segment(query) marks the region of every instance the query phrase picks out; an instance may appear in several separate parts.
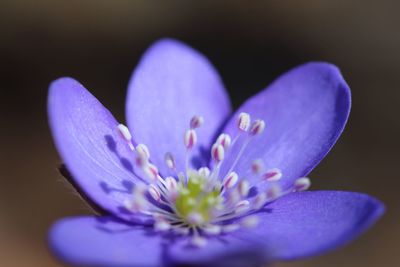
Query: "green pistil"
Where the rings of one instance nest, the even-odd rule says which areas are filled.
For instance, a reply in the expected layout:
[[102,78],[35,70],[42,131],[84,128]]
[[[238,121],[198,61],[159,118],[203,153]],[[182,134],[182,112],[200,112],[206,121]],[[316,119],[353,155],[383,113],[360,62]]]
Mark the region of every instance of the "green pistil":
[[179,195],[176,201],[175,205],[177,210],[182,217],[186,221],[188,215],[194,213],[200,214],[205,222],[210,221],[211,212],[218,202],[218,200],[220,193],[220,188],[218,187],[212,188],[207,191],[207,178],[200,175],[197,173],[193,172],[189,173],[189,177],[187,185],[181,184],[179,186]]

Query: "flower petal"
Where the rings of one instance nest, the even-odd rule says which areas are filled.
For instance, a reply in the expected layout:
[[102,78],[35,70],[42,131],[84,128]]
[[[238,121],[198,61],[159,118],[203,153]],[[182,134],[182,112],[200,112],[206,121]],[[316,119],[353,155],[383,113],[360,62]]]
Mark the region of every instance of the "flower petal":
[[163,266],[162,258],[163,260],[161,241],[161,236],[151,234],[146,227],[128,225],[109,217],[76,217],[61,220],[54,224],[49,234],[49,246],[53,253],[61,260],[69,264],[83,266],[139,266],[153,267]]
[[203,55],[182,43],[174,40],[167,39],[156,42],[144,55],[130,80],[126,108],[126,113],[128,124],[136,141],[145,144],[149,147],[152,161],[158,166],[160,171],[165,175],[169,173],[164,159],[165,153],[170,152],[175,157],[178,170],[183,170],[185,166],[185,149],[183,141],[184,132],[189,128],[190,119],[196,115],[204,117],[204,124],[198,131],[198,144],[193,153],[194,157],[190,161],[191,166],[198,166],[202,164],[207,164],[208,150],[217,131],[230,113],[230,103],[221,80],[218,74],[211,64]]
[[266,212],[260,212],[260,225],[256,228],[252,229],[245,233],[239,233],[239,236],[264,240],[265,247],[264,248],[272,258],[282,260],[290,260],[318,255],[346,244],[353,240],[360,235],[376,222],[384,212],[384,205],[378,200],[365,194],[351,192],[331,191],[306,191],[308,192],[293,193],[279,199],[277,201],[266,207]]
[[[262,159],[265,163],[265,169],[278,168],[282,171],[283,175],[281,180],[284,186],[290,186],[294,179],[308,174],[322,159],[328,152],[336,141],[343,130],[349,114],[351,101],[349,88],[337,67],[326,63],[309,63],[298,67],[281,76],[266,89],[244,103],[236,113],[247,112],[255,119],[259,118],[265,120],[266,126],[263,133],[254,137],[240,159],[235,169],[240,176],[249,176],[246,172],[250,170],[251,163],[256,159]],[[226,131],[230,133],[236,132],[236,114],[227,125]],[[227,159],[222,169],[226,170],[232,162],[232,157]]]
[[133,155],[128,146],[119,135],[116,128],[118,124],[110,112],[78,82],[70,78],[61,78],[51,83],[48,99],[48,112],[50,125],[56,146],[75,182],[89,198],[102,208],[126,219],[128,215],[123,212],[123,201],[128,198],[134,184],[138,180],[133,173],[131,159]]

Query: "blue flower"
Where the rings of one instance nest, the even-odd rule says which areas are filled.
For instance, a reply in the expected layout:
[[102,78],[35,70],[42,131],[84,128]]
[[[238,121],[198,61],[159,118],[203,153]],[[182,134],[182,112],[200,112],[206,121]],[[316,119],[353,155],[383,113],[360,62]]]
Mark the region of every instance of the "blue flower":
[[220,77],[206,58],[186,45],[174,40],[162,40],[155,43],[144,55],[130,81],[126,106],[127,126],[117,122],[110,112],[78,82],[71,78],[61,78],[51,83],[48,99],[48,110],[51,129],[58,150],[79,191],[102,210],[102,215],[67,218],[55,223],[49,233],[50,248],[59,259],[72,265],[95,266],[175,266],[179,265],[210,266],[257,266],[274,261],[298,259],[324,253],[353,240],[374,223],[385,212],[382,203],[376,199],[361,193],[333,191],[305,191],[311,184],[306,176],[327,154],[343,130],[349,115],[351,100],[349,88],[336,66],[325,63],[310,63],[302,65],[281,76],[266,89],[246,101],[234,114]]

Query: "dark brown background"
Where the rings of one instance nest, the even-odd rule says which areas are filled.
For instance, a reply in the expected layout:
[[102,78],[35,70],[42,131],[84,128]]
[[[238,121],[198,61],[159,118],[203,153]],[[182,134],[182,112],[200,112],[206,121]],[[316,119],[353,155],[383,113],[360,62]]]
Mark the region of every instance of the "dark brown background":
[[400,95],[398,85],[400,66],[399,4],[393,1],[197,1],[151,1],[63,1],[48,0],[44,1],[0,1],[0,69],[1,113],[0,266],[59,266],[48,253],[45,246],[46,230],[55,219],[67,216],[91,213],[57,174],[58,155],[53,146],[46,120],[46,98],[48,83],[57,77],[67,75],[77,78],[120,118],[123,119],[124,97],[129,76],[144,49],[157,38],[168,36],[178,38],[192,45],[207,55],[219,70],[236,106],[249,96],[266,86],[273,78],[297,64],[312,60],[332,61],[341,68],[353,91],[353,107],[348,127],[333,151],[312,174],[314,189],[335,189],[365,192],[378,197],[386,203],[388,210],[383,219],[366,234],[350,245],[327,255],[308,260],[282,264],[277,266],[398,266],[400,234],[399,211],[399,121],[398,102]]

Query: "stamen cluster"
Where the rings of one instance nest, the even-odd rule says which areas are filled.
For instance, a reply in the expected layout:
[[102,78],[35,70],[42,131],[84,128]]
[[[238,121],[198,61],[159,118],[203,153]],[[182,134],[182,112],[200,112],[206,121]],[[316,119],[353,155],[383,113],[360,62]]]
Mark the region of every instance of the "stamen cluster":
[[[151,162],[149,149],[143,144],[133,145],[132,136],[127,127],[121,124],[117,128],[121,136],[126,142],[134,154],[136,164],[141,173],[141,177],[146,177],[145,183],[136,184],[133,190],[131,198],[126,200],[125,208],[134,213],[140,213],[150,216],[154,219],[154,229],[158,231],[171,231],[181,235],[190,235],[192,244],[196,246],[202,246],[206,244],[208,236],[235,231],[243,227],[255,227],[258,222],[257,211],[277,198],[294,191],[306,190],[310,185],[309,179],[305,177],[297,179],[290,188],[282,189],[278,182],[282,176],[281,170],[277,168],[265,170],[261,159],[255,159],[249,168],[256,181],[269,184],[266,190],[249,195],[251,187],[258,186],[239,176],[234,170],[244,151],[254,136],[262,134],[265,128],[265,121],[258,119],[252,122],[249,113],[240,113],[237,120],[237,132],[234,138],[225,133],[221,133],[211,148],[212,168],[204,167],[194,170],[189,168],[189,160],[193,149],[197,143],[197,131],[204,123],[203,117],[195,116],[191,119],[187,130],[184,134],[183,143],[186,149],[186,169],[183,173],[177,171],[174,157],[172,151],[165,154],[165,165],[175,174],[164,178],[160,175],[156,166]],[[226,155],[234,159],[228,171],[221,178],[220,169]],[[238,139],[245,134],[245,141],[239,144]],[[239,149],[232,150],[235,145],[240,145]],[[234,156],[233,151],[238,151]]]

